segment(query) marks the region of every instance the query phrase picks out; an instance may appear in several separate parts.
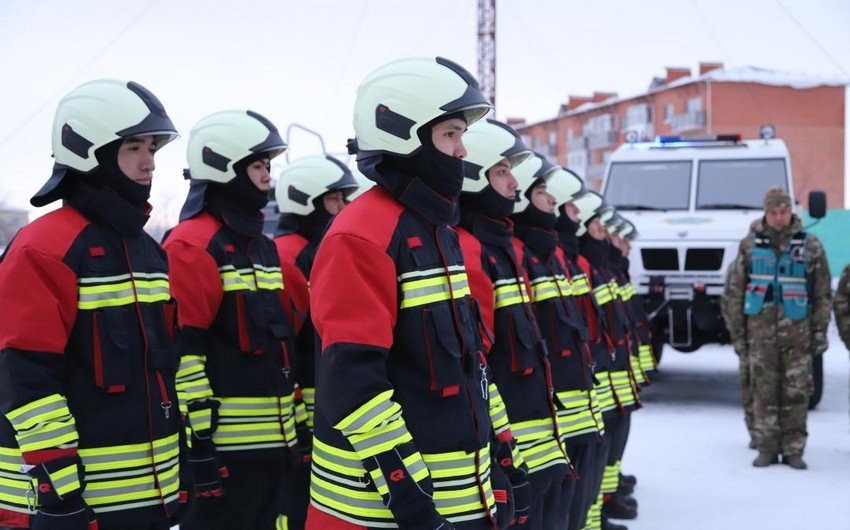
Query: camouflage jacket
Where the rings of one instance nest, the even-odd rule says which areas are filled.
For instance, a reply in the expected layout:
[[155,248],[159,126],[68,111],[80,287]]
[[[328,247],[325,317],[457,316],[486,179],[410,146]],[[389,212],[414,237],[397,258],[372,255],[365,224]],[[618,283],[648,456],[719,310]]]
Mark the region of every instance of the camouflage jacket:
[[[749,233],[741,241],[737,257],[728,270],[721,305],[722,314],[730,334],[731,341],[737,347],[746,343],[747,317],[744,313],[744,296],[748,282],[749,261],[754,247],[753,232],[763,233],[779,245],[773,248],[778,254],[787,246],[791,236],[803,230],[800,219],[794,214],[791,224],[779,234],[764,223],[764,218],[759,218],[751,224]],[[823,245],[813,234],[808,235],[805,249],[807,257],[807,275],[810,298],[809,321],[812,333],[825,334],[830,320],[831,298],[831,277]]]
[[833,306],[840,337],[849,350],[850,348],[850,264],[842,272],[834,298]]

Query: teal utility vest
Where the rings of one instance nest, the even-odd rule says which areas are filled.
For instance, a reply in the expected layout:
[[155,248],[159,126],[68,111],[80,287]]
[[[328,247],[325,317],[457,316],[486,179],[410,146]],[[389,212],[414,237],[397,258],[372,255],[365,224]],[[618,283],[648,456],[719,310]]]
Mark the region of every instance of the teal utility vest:
[[793,235],[786,249],[778,258],[768,236],[760,233],[753,233],[754,246],[749,265],[749,282],[746,289],[744,311],[745,315],[758,315],[766,302],[782,303],[785,317],[794,320],[802,320],[807,317],[810,304],[806,273],[807,269],[807,257],[805,249],[807,234],[801,231]]

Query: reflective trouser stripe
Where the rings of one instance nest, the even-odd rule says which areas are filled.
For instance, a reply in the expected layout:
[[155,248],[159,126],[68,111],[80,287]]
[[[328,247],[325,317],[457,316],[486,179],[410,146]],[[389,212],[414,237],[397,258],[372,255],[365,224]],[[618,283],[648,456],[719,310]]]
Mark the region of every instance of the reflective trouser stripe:
[[629,363],[631,370],[634,375],[635,380],[636,384],[641,385],[646,382],[643,372],[640,366],[640,362],[639,357],[633,355],[629,355]]
[[602,493],[606,494],[615,492],[619,484],[619,474],[621,466],[621,461],[618,461],[614,464],[605,466],[601,488]]
[[57,394],[53,394],[26,404],[11,411],[5,415],[16,432],[17,441],[21,451],[26,452],[54,448],[76,447],[78,438],[75,421],[69,410],[64,396]]

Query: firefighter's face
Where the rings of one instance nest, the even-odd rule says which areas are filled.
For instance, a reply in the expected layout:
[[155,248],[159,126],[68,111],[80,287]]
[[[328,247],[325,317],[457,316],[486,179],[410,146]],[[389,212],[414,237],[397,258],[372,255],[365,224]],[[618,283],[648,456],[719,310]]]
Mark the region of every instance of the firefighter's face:
[[587,226],[587,230],[589,235],[593,238],[597,240],[606,240],[607,231],[602,224],[599,218],[595,217]]
[[331,215],[336,215],[345,207],[345,198],[342,191],[332,191],[325,194],[322,199],[323,205],[326,211]]
[[262,191],[267,192],[270,190],[270,185],[271,179],[269,171],[270,167],[270,159],[262,159],[255,161],[248,166],[246,171],[249,178],[254,185]]
[[790,225],[792,216],[791,207],[785,204],[781,205],[775,206],[766,211],[765,218],[768,225],[776,231],[782,231]]
[[463,119],[453,118],[438,123],[432,127],[432,142],[436,149],[444,154],[457,158],[464,158],[467,153],[462,141],[462,137],[468,127],[466,123]]
[[152,184],[153,172],[155,168],[154,157],[157,147],[153,136],[150,135],[131,138],[124,140],[119,148],[117,156],[117,164],[122,173],[138,184],[148,186]]
[[546,213],[554,213],[555,211],[556,199],[552,194],[548,192],[546,184],[542,184],[532,189],[530,197],[531,203],[540,210]]
[[579,210],[577,206],[572,202],[568,202],[565,206],[565,211],[569,219],[574,222],[578,222],[579,218]]
[[487,172],[487,176],[490,186],[498,193],[505,198],[513,200],[516,198],[516,192],[518,185],[516,178],[512,174],[511,169],[511,165],[508,159],[503,159]]

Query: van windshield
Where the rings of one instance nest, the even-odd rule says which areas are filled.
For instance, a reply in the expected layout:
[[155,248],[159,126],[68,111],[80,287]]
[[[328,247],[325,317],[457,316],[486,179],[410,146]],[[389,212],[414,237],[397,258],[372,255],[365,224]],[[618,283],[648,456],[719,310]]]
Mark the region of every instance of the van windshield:
[[605,195],[606,202],[619,209],[630,210],[687,210],[689,205],[691,174],[691,161],[655,161],[653,162],[624,162],[612,163],[606,184]]
[[696,209],[750,209],[761,210],[763,206],[763,198],[766,190],[772,186],[778,186],[787,191],[786,165],[784,159],[751,159],[747,160],[707,160],[699,162],[699,168],[696,204]]

